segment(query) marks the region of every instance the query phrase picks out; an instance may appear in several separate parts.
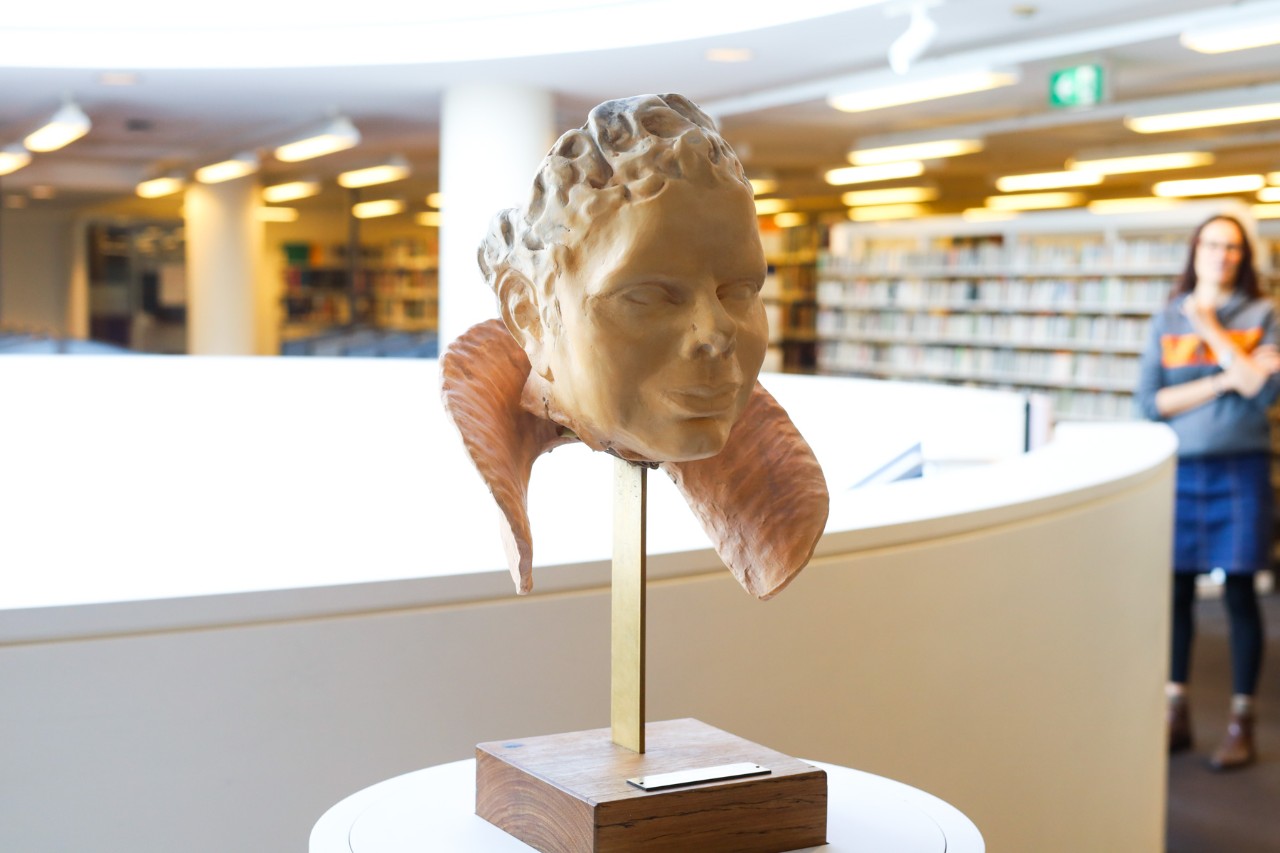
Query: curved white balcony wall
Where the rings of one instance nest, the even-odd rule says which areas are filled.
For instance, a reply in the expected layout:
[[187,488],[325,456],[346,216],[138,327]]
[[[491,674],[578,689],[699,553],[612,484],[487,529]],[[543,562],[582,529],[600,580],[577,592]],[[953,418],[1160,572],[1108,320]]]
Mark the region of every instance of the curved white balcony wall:
[[[433,362],[223,358],[10,358],[1,365],[0,528],[5,579],[0,594],[0,732],[0,849],[79,849],[90,843],[141,851],[297,848],[328,806],[377,780],[465,756],[478,741],[599,727],[608,721],[608,464],[579,448],[561,448],[538,462],[534,476],[535,594],[516,599],[495,536],[495,510],[440,411]],[[832,517],[812,565],[776,600],[760,604],[738,588],[663,475],[651,476],[649,718],[694,717],[795,755],[838,763],[901,780],[945,799],[974,819],[992,850],[1162,850],[1165,760],[1162,748],[1173,439],[1165,428],[1141,423],[1063,427],[1047,447],[1021,456],[1021,399],[992,392],[770,374],[763,379],[810,438],[832,484]],[[901,440],[921,440],[936,459],[1001,459],[903,483],[849,490],[846,485]]]

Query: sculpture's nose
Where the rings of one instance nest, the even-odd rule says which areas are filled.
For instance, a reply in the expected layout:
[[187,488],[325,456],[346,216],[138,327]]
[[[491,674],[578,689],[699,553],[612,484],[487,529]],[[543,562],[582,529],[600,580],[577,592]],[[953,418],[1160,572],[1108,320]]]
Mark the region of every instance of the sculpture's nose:
[[735,351],[737,326],[733,318],[725,308],[714,292],[699,299],[691,321],[691,326],[688,338],[690,342],[690,356],[700,358],[727,357]]

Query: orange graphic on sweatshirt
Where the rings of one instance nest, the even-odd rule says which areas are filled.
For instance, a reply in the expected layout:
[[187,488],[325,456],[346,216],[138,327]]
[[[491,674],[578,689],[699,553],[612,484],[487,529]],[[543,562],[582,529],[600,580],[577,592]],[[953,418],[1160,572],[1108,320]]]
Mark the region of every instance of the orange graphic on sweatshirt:
[[[1169,368],[1218,364],[1217,356],[1203,339],[1197,334],[1190,333],[1181,335],[1166,334],[1161,337],[1162,359],[1162,367]],[[1252,352],[1261,342],[1263,331],[1260,327],[1246,330],[1229,329],[1225,331],[1231,339],[1244,353]]]

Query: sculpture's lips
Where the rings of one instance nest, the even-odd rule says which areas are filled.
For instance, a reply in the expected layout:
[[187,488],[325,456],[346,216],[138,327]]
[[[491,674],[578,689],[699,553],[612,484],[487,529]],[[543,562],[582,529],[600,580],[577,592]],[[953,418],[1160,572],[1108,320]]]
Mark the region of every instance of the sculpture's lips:
[[710,416],[729,411],[735,404],[741,386],[737,383],[724,383],[713,385],[696,385],[686,386],[668,391],[667,396],[677,407],[694,416]]

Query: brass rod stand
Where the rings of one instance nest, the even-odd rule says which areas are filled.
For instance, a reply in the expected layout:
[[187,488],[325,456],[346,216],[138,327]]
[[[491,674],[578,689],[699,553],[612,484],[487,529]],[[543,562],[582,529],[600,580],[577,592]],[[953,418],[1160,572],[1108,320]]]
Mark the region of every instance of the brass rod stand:
[[647,468],[615,458],[612,578],[611,633],[611,731],[613,743],[638,753],[645,752],[645,708],[646,510]]

